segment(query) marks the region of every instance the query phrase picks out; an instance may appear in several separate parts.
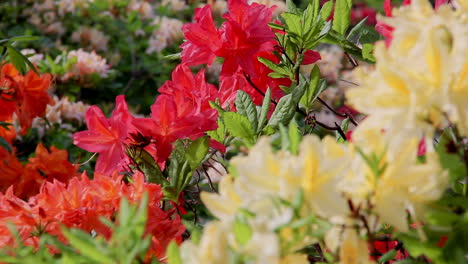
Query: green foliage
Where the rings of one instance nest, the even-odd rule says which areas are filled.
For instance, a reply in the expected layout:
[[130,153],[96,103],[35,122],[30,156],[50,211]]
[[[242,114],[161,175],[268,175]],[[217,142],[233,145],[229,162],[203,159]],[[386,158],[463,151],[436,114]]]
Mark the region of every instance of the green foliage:
[[189,185],[192,180],[192,175],[205,160],[206,155],[208,154],[209,138],[206,136],[199,138],[193,142],[189,140],[177,140],[174,144],[175,147],[170,157],[170,161],[167,170],[167,175],[170,180],[169,182],[163,186],[163,191],[166,199],[177,202],[182,191]]
[[255,140],[255,132],[253,128],[251,123],[247,117],[235,112],[225,112],[222,116],[225,126],[228,132],[232,136],[237,137],[244,140],[249,144],[253,144]]
[[250,122],[252,126],[253,131],[257,131],[258,122],[257,117],[257,112],[256,107],[252,100],[248,94],[241,90],[240,89],[237,93],[236,102],[235,101],[237,113],[247,117]]
[[351,0],[337,0],[336,3],[332,29],[334,30],[342,36],[345,34],[349,26],[350,22],[350,16],[351,12],[352,2]]

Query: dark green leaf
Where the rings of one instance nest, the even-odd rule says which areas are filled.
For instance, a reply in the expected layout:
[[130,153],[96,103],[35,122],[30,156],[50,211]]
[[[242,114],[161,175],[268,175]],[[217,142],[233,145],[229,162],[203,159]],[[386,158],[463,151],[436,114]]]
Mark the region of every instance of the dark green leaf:
[[310,81],[309,86],[307,86],[305,91],[304,94],[300,100],[300,103],[305,107],[307,112],[310,110],[315,94],[315,92],[318,88],[319,83],[320,79],[320,73],[319,66],[315,65],[312,70],[310,74]]
[[267,116],[269,111],[271,102],[270,103],[271,97],[271,90],[268,88],[265,94],[265,96],[263,100],[261,108],[260,113],[258,120],[257,133],[261,131],[263,128],[267,120]]
[[0,135],[0,147],[4,148],[5,149],[10,153],[12,153],[12,148],[8,142],[2,137]]
[[257,119],[257,112],[256,107],[251,98],[247,93],[241,90],[238,90],[235,103],[236,105],[236,109],[238,113],[247,117],[252,125],[253,131],[257,131],[258,120]]

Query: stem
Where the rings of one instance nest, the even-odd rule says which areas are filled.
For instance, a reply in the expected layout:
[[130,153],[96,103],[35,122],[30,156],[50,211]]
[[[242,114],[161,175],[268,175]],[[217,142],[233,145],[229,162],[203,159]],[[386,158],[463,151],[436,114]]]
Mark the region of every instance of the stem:
[[350,56],[348,52],[346,52],[344,53],[347,58],[353,66],[353,68],[358,67],[359,65],[357,61],[352,57]]
[[317,97],[317,100],[322,104],[328,109],[336,115],[345,118],[349,118],[351,123],[357,126],[358,124],[351,115],[349,115],[346,113],[340,113],[335,110],[327,104],[324,100],[319,97]]

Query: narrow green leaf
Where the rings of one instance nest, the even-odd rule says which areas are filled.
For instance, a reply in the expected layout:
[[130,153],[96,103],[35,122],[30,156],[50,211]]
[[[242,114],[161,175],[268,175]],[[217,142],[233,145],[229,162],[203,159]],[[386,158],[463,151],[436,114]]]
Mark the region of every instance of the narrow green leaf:
[[163,57],[164,58],[170,60],[177,60],[181,58],[181,53],[179,52],[180,53],[170,54]]
[[230,135],[246,140],[250,143],[253,143],[254,139],[254,131],[250,122],[246,117],[240,114],[233,112],[224,112],[223,115],[223,119],[226,127]]
[[340,35],[344,36],[348,28],[350,23],[350,19],[351,7],[352,5],[351,0],[337,0],[334,12],[333,25],[332,29],[339,33]]
[[175,241],[171,241],[167,248],[166,252],[168,263],[169,264],[183,264],[180,254],[179,248],[178,247]]
[[10,153],[12,153],[12,148],[8,142],[2,137],[0,135],[0,147],[4,148],[5,149]]
[[211,107],[211,108],[216,109],[219,113],[223,113],[225,111],[218,103],[211,101],[209,103]]
[[288,133],[290,146],[289,147],[290,152],[294,155],[297,155],[299,150],[299,146],[302,138],[302,136],[296,123],[293,119],[291,123],[290,121],[289,129]]
[[81,255],[85,256],[94,261],[98,263],[114,263],[114,260],[105,254],[103,252],[101,247],[96,247],[98,246],[93,238],[83,231],[78,229],[73,229],[69,230],[63,227],[62,232],[63,234],[70,244],[79,251]]
[[254,131],[257,131],[257,126],[258,124],[256,107],[251,98],[247,93],[241,90],[238,90],[235,103],[236,105],[236,109],[238,113],[247,117],[251,123]]
[[13,37],[7,40],[10,42],[15,42],[13,41],[22,42],[31,41],[35,41],[40,39],[40,37],[36,36],[15,36],[17,37]]
[[351,29],[349,33],[346,38],[349,39],[362,28],[367,20],[368,17],[366,17],[363,19]]
[[202,137],[201,137],[196,140],[192,142],[186,150],[185,154],[186,158],[189,162],[190,166],[193,171],[197,169],[202,161],[203,161],[208,151],[209,147],[209,138],[206,136]]
[[287,129],[281,122],[279,125],[280,134],[281,144],[281,150],[283,151],[287,151],[290,147],[290,143]]
[[281,66],[267,59],[260,57],[258,57],[258,60],[263,64],[275,72],[289,76],[291,75],[290,71],[283,66]]
[[274,23],[269,23],[268,26],[269,24],[270,28],[283,31],[285,30],[285,27],[282,25],[281,25]]
[[319,83],[320,79],[320,71],[319,66],[315,65],[312,70],[310,74],[310,80],[309,85],[306,89],[304,93],[304,94],[300,100],[300,103],[305,107],[307,111],[309,111],[311,107],[315,93],[315,92],[318,88]]
[[270,108],[271,100],[271,90],[268,88],[265,94],[265,96],[262,103],[260,114],[258,120],[257,133],[261,131],[266,123],[267,119],[267,116]]
[[32,70],[38,74],[39,74],[34,66],[28,59],[28,58],[11,45],[6,45],[9,59],[11,62],[19,72],[23,75],[25,75],[28,69]]
[[378,262],[381,263],[385,263],[389,261],[394,259],[397,254],[397,251],[394,249],[391,250],[387,252],[378,259]]
[[319,88],[315,89],[313,98],[311,102],[311,103],[315,102],[315,101],[324,90],[326,90],[327,86],[327,84],[326,80],[322,79],[319,82],[318,87]]
[[25,62],[27,59],[24,59],[21,53],[16,50],[16,49],[9,45],[7,45],[7,51],[9,60],[19,72],[23,75],[25,75],[27,71],[27,66]]
[[[343,132],[346,133],[348,131],[350,120],[351,119],[347,118],[342,121],[340,126]],[[346,139],[342,137],[340,133],[337,131],[335,131],[335,135],[337,142],[345,142],[346,140]]]
[[333,9],[333,1],[331,0],[329,1],[328,1],[322,5],[322,9],[320,11],[320,17],[322,21],[326,21],[331,14]]

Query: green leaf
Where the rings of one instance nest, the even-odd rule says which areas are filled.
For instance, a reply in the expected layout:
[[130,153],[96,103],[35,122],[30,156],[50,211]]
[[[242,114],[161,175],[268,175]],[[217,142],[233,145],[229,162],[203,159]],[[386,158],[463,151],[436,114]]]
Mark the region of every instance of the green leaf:
[[295,14],[299,14],[300,12],[300,11],[296,6],[292,0],[286,0],[286,4],[288,11]]
[[265,94],[262,104],[260,114],[258,120],[257,133],[261,131],[263,128],[267,120],[267,116],[270,108],[271,100],[271,90],[268,88]]
[[233,112],[226,112],[222,115],[227,130],[232,136],[241,138],[245,140],[249,143],[254,143],[254,137],[255,133],[249,120],[244,116],[240,114]]
[[181,58],[181,53],[179,52],[180,53],[170,54],[163,57],[164,59],[173,60],[177,60]]
[[362,50],[362,54],[363,58],[367,59],[373,62],[375,62],[375,58],[372,53],[374,48],[374,45],[372,44],[370,44],[366,43],[368,44],[363,44]]
[[83,231],[78,229],[73,229],[69,230],[65,228],[62,228],[62,232],[65,237],[73,247],[79,251],[81,255],[85,256],[94,261],[98,263],[115,263],[113,259],[103,253],[103,248],[98,245],[96,240]]
[[322,79],[319,82],[318,87],[319,88],[315,89],[313,97],[311,102],[310,102],[311,104],[319,97],[321,93],[327,89],[327,84],[326,80]]
[[233,224],[233,228],[234,236],[237,242],[242,246],[246,244],[251,238],[253,234],[252,230],[245,219],[242,217],[237,216]]
[[[347,130],[348,131],[350,120],[351,119],[347,118],[343,120],[342,121],[340,126],[342,130],[346,135]],[[335,131],[335,135],[337,142],[344,142],[348,139],[342,137],[340,133],[337,131]]]
[[223,143],[224,140],[226,135],[226,131],[224,123],[220,119],[217,120],[218,127],[216,130],[208,131],[205,133],[209,136],[214,140],[219,141],[217,142]]
[[178,247],[175,241],[171,241],[167,248],[166,252],[168,263],[169,264],[183,264],[180,254],[179,248]]
[[263,64],[275,72],[288,76],[292,75],[291,74],[291,73],[288,69],[277,64],[267,59],[260,57],[258,57],[258,60]]
[[40,37],[36,36],[15,36],[17,37],[13,37],[7,40],[10,42],[20,42],[35,41],[40,39]]
[[212,108],[217,110],[220,114],[224,112],[225,111],[218,103],[211,101],[209,103],[211,107]]
[[281,123],[285,125],[289,122],[294,114],[295,110],[295,106],[293,101],[292,98],[292,94],[288,94],[288,95],[282,97],[276,106],[276,107],[268,123],[269,126],[276,127]]
[[312,70],[310,74],[310,82],[308,87],[306,87],[304,94],[300,100],[300,103],[305,107],[307,112],[311,109],[311,105],[312,105],[315,93],[315,92],[318,88],[319,83],[320,79],[320,71],[319,66],[315,65]]
[[258,120],[257,119],[257,112],[256,107],[251,98],[247,93],[241,90],[238,90],[236,98],[236,103],[235,101],[237,113],[247,117],[252,125],[252,130],[257,131]]
[[28,59],[28,58],[18,51],[17,49],[10,45],[7,45],[7,51],[9,60],[22,75],[25,75],[28,69],[28,68],[38,73],[34,66]]
[[203,136],[192,142],[186,150],[185,155],[189,163],[191,168],[193,171],[197,169],[204,159],[208,151],[209,147],[209,139],[207,136]]
[[142,148],[138,146],[128,145],[126,149],[127,156],[131,159],[136,166],[138,170],[139,170],[144,174],[147,181],[151,183],[155,183],[157,184],[164,185],[168,183],[163,174],[159,166],[152,156],[152,155]]
[[452,183],[457,181],[462,178],[467,174],[467,168],[460,156],[458,154],[456,147],[456,143],[454,137],[451,133],[451,128],[446,128],[443,132],[439,139],[439,142],[436,147],[436,152],[438,153],[439,159],[441,166],[449,172],[450,180]]
[[302,137],[302,136],[297,125],[295,121],[293,120],[294,121],[290,122],[288,134],[289,138],[289,144],[290,142],[289,148],[290,152],[294,155],[297,155],[299,151],[299,147]]
[[397,251],[394,249],[391,250],[387,252],[378,259],[378,262],[381,263],[385,263],[389,261],[394,259],[397,254]]
[[334,13],[333,21],[333,25],[332,29],[339,33],[340,35],[344,36],[349,26],[350,22],[350,17],[351,7],[352,5],[351,0],[337,0]]
[[346,38],[349,39],[362,28],[365,24],[365,21],[366,23],[368,17],[366,17],[363,19],[351,29],[349,33]]
[[274,23],[269,23],[268,26],[269,24],[270,28],[283,31],[285,30],[285,27],[282,25],[281,25]]
[[10,153],[12,153],[12,148],[8,142],[2,137],[0,135],[0,147],[2,147],[8,151]]
[[296,14],[286,12],[281,14],[281,17],[284,18],[288,33],[292,33],[300,37],[302,36],[302,30],[301,17]]
[[322,5],[322,9],[320,11],[320,17],[322,21],[326,21],[331,14],[333,9],[333,1],[331,0],[329,1],[328,1]]

